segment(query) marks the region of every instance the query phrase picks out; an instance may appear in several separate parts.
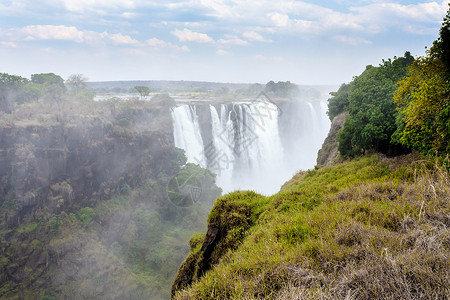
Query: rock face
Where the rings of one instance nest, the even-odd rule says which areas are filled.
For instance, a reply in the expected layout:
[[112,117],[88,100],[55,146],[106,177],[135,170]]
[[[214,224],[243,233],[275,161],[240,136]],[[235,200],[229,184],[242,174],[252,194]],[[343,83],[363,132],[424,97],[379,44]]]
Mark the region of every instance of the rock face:
[[[32,285],[39,290],[50,284],[46,275],[64,257],[79,253],[83,243],[71,244],[67,241],[56,245],[50,243],[53,225],[58,226],[61,216],[78,211],[82,208],[95,205],[97,200],[110,198],[117,193],[122,193],[150,178],[156,178],[160,172],[170,173],[173,148],[172,123],[168,107],[133,107],[112,111],[106,115],[87,115],[76,114],[49,124],[38,122],[28,125],[18,122],[0,126],[0,293],[0,297],[12,298],[11,291],[16,291],[22,287]],[[76,266],[83,257],[78,256],[72,260]],[[77,270],[69,268],[61,268],[68,272]],[[96,241],[97,237],[92,237],[91,241]],[[70,279],[72,274],[64,275]]]
[[318,153],[317,162],[317,166],[327,166],[334,165],[336,160],[339,155],[338,147],[337,134],[342,127],[345,121],[345,119],[348,113],[344,112],[335,117],[332,121],[331,127],[329,132],[321,148]]
[[92,198],[107,198],[127,186],[134,186],[147,176],[150,169],[157,173],[162,167],[166,150],[173,145],[170,116],[162,110],[134,111],[130,110],[127,124],[119,113],[115,119],[106,121],[98,117],[87,117],[79,116],[69,123],[61,122],[51,125],[15,126],[0,128],[0,184],[0,206],[8,205],[12,207],[5,215],[9,227],[17,226],[25,214],[35,212],[41,208],[50,213],[56,213],[68,207],[81,207],[89,205]]

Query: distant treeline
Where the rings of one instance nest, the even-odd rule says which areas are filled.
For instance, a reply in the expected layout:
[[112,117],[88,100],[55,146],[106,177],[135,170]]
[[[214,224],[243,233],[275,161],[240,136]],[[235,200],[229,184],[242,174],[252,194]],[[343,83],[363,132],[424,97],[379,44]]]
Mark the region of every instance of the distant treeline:
[[0,73],[0,111],[8,113],[12,111],[15,105],[41,100],[52,102],[60,102],[69,97],[79,100],[92,100],[95,94],[87,88],[86,83],[87,79],[82,74],[74,74],[70,76],[65,80],[60,76],[53,73],[48,73],[32,74],[30,79],[16,75],[12,75],[5,73]]
[[265,84],[248,84],[184,81],[124,81],[90,82],[81,74],[74,74],[65,80],[59,75],[52,73],[31,74],[30,79],[5,73],[0,73],[0,111],[9,113],[13,110],[15,105],[41,100],[59,103],[69,98],[86,101],[94,99],[95,94],[139,94],[143,96],[166,93],[171,94],[186,94],[203,97],[217,97],[231,100],[243,98],[255,97],[261,92],[265,92],[268,96],[276,98],[318,98],[320,93],[315,86],[300,86],[287,81],[270,81]]

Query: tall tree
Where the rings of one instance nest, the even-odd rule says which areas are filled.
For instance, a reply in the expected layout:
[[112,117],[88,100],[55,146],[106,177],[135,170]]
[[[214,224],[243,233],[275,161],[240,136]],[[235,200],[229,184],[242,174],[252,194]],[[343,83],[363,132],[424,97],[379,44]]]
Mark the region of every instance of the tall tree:
[[87,86],[86,82],[87,82],[88,79],[82,74],[73,74],[69,76],[65,82],[65,83],[70,89],[74,91],[75,94],[78,94],[79,91],[86,88]]
[[360,75],[355,77],[350,84],[350,88],[348,92],[348,108],[349,114],[343,128],[338,136],[340,153],[345,156],[352,156],[365,153],[368,149],[389,154],[394,154],[403,150],[391,142],[391,137],[396,129],[395,119],[397,114],[393,100],[393,95],[396,88],[396,83],[404,76],[408,74],[408,65],[414,60],[408,51],[404,57],[385,60],[377,67],[367,66],[365,71]]
[[150,88],[146,86],[135,86],[134,89],[137,90],[141,97],[143,97],[148,96],[150,92]]
[[398,128],[393,138],[401,143],[426,154],[445,153],[449,153],[450,149],[450,44],[450,8],[442,25],[439,38],[434,42],[432,47],[428,50],[425,57],[420,57],[414,62],[410,68],[411,75],[403,79],[399,84],[398,88],[395,93],[394,99],[399,111],[399,116],[397,120]]

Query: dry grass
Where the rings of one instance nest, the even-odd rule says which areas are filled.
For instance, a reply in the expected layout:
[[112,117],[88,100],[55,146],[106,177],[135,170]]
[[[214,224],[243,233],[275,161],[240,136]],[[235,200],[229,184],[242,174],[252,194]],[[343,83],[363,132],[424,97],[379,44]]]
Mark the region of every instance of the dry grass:
[[[282,192],[272,197],[254,226],[248,230],[246,237],[240,246],[228,252],[212,270],[189,288],[179,292],[175,299],[393,299],[450,299],[450,179],[448,171],[442,164],[426,161],[413,155],[395,160],[381,157],[365,166],[362,161],[346,163],[347,170],[366,169],[357,182],[351,172],[330,168],[300,175],[289,183],[288,191]],[[319,200],[317,205],[305,208],[305,204],[313,198]],[[336,186],[334,178],[342,183]]]

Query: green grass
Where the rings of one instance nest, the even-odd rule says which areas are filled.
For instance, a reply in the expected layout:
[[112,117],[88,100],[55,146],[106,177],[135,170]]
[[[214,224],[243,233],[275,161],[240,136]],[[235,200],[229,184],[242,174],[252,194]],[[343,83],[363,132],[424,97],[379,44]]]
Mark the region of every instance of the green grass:
[[[338,165],[301,173],[285,184],[281,192],[270,197],[257,196],[248,192],[235,192],[219,198],[209,216],[209,224],[215,224],[228,233],[217,244],[211,257],[213,268],[201,277],[197,276],[191,285],[179,288],[175,299],[290,299],[295,295],[301,299],[339,299],[444,298],[450,296],[450,234],[448,230],[450,210],[450,182],[448,173],[437,165],[414,164],[415,156],[393,160],[371,156]],[[200,246],[191,251],[191,259],[196,255],[201,258]],[[179,272],[189,272],[185,265]],[[298,296],[299,290],[304,296]]]

